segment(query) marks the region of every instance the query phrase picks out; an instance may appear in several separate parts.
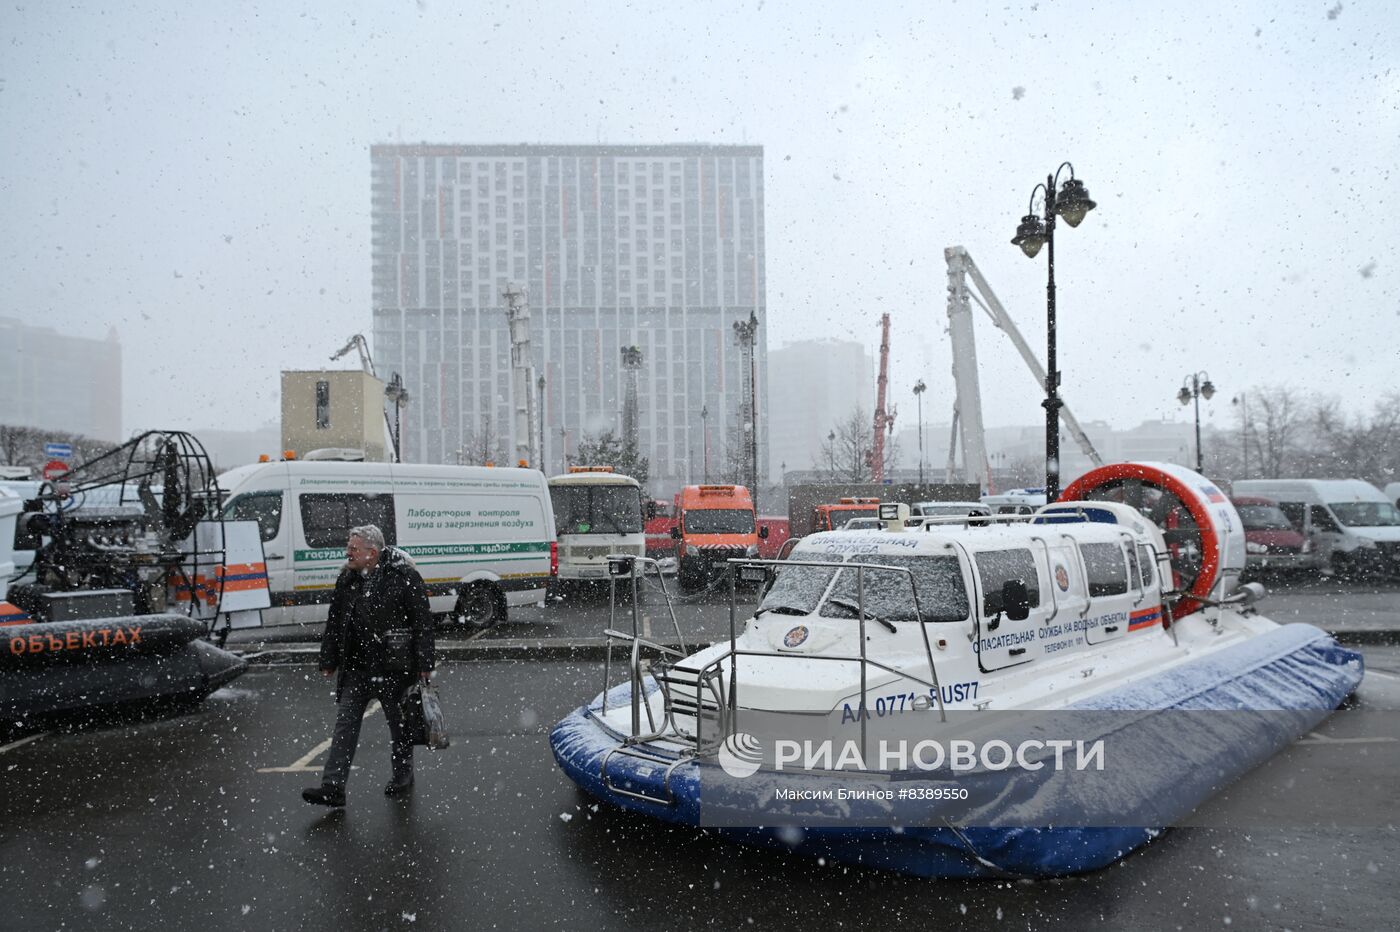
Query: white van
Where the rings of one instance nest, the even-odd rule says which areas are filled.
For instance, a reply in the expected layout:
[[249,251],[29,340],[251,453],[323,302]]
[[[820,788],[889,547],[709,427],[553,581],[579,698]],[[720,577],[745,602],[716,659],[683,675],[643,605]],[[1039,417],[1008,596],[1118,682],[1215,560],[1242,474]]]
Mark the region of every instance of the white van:
[[921,518],[972,517],[992,516],[993,512],[992,508],[978,501],[938,501],[934,502],[917,502],[910,506],[910,519]]
[[1047,504],[1045,488],[1028,488],[1024,489],[1012,489],[1002,493],[981,496],[981,502],[993,510],[995,514],[1029,515]]
[[617,553],[645,556],[646,547],[645,523],[640,483],[634,478],[614,472],[610,467],[572,467],[569,473],[553,477],[548,480],[559,544],[558,577],[559,583],[606,579],[608,574],[607,555]]
[[1384,490],[1386,497],[1400,509],[1400,482],[1393,482],[1387,484]]
[[1330,480],[1308,479],[1238,480],[1232,484],[1232,494],[1239,496],[1258,496],[1273,499],[1295,527],[1310,541],[1323,564],[1340,573],[1400,572],[1400,513],[1386,495],[1367,482],[1356,479]]
[[273,607],[263,611],[263,625],[322,625],[335,582],[343,565],[349,529],[371,523],[383,529],[387,543],[405,551],[415,562],[427,585],[433,611],[447,613],[461,623],[483,628],[505,620],[508,606],[541,605],[557,558],[552,509],[543,474],[533,469],[317,461],[285,461],[238,467],[219,476],[226,519],[257,520],[261,529]]

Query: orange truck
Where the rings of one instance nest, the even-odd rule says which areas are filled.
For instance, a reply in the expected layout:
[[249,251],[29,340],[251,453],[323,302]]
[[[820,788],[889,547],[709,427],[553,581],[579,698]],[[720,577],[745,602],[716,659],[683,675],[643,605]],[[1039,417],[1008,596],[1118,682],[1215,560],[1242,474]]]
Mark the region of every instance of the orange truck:
[[841,497],[838,504],[819,504],[814,509],[814,522],[815,532],[839,530],[850,520],[857,517],[878,517],[878,509],[881,500],[877,497]]
[[767,527],[758,528],[752,496],[746,487],[734,485],[694,485],[684,487],[677,497],[676,524],[671,533],[675,541],[680,585],[684,589],[700,588],[723,573],[729,557],[757,557],[759,541],[767,537]]

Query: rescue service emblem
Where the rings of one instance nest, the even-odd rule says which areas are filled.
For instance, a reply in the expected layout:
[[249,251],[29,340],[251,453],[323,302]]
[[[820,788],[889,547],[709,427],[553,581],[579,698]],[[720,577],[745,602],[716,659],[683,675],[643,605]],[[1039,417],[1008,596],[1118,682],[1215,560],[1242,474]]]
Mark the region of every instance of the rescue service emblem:
[[809,629],[805,626],[799,625],[789,630],[785,635],[783,639],[784,646],[788,648],[796,648],[805,642],[810,634]]
[[1061,591],[1067,591],[1069,586],[1069,578],[1066,568],[1060,564],[1056,564],[1054,568],[1054,577],[1057,585]]

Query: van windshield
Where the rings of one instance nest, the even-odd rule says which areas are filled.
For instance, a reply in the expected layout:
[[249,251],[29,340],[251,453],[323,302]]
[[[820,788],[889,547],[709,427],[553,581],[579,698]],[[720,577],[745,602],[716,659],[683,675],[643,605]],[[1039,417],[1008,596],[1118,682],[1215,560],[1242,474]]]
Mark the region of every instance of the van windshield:
[[1276,505],[1246,504],[1236,506],[1241,518],[1244,528],[1248,530],[1292,530],[1293,526],[1280,507]]
[[550,492],[558,534],[633,534],[643,532],[642,502],[639,488],[631,486],[552,486]]
[[[967,619],[969,605],[958,560],[955,556],[926,556],[861,554],[850,559],[855,562],[905,568],[911,571],[917,588],[920,614],[916,614],[909,573],[883,569],[863,569],[863,606],[868,616],[896,622],[905,621],[946,622]],[[855,618],[859,595],[857,571],[849,566],[837,570],[823,567],[790,565],[778,567],[775,580],[759,607],[759,612],[774,611],[784,614],[811,614],[820,606],[823,617]],[[836,562],[836,558],[821,554],[795,554],[791,557],[796,560]],[[826,592],[834,574],[837,580]]]
[[684,517],[684,531],[688,534],[752,534],[755,530],[755,519],[752,510],[732,509],[703,509],[701,510],[686,510]]
[[1400,514],[1390,502],[1347,502],[1345,503],[1330,503],[1329,507],[1344,526],[1352,527],[1377,527],[1400,526]]

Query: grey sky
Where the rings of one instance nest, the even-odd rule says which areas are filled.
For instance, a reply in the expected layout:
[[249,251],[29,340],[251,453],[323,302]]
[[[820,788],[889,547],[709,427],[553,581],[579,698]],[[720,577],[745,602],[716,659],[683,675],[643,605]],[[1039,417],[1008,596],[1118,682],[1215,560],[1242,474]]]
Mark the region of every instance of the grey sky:
[[[1067,158],[1100,206],[1076,231],[1061,225],[1057,253],[1064,393],[1080,418],[1130,426],[1147,417],[1184,417],[1173,398],[1185,373],[1206,368],[1220,390],[1206,418],[1230,424],[1229,396],[1256,384],[1286,381],[1336,394],[1357,411],[1394,385],[1400,348],[1400,263],[1390,240],[1400,215],[1400,16],[1392,2],[1143,4],[1066,2],[856,4],[480,3],[59,4],[13,0],[0,13],[0,262],[8,273],[0,314],[99,337],[115,326],[125,346],[125,427],[250,428],[277,416],[278,370],[321,366],[353,331],[369,332],[369,147],[373,142],[743,143],[765,146],[769,334],[772,345],[824,334],[876,343],[879,313],[894,314],[892,397],[912,415],[914,379],[927,379],[926,420],[945,420],[952,403],[942,248],[966,245],[1038,353],[1043,353],[1045,256],[1029,261],[1008,244],[1034,185]],[[978,319],[987,424],[1037,424],[1039,392],[1007,341]]]

